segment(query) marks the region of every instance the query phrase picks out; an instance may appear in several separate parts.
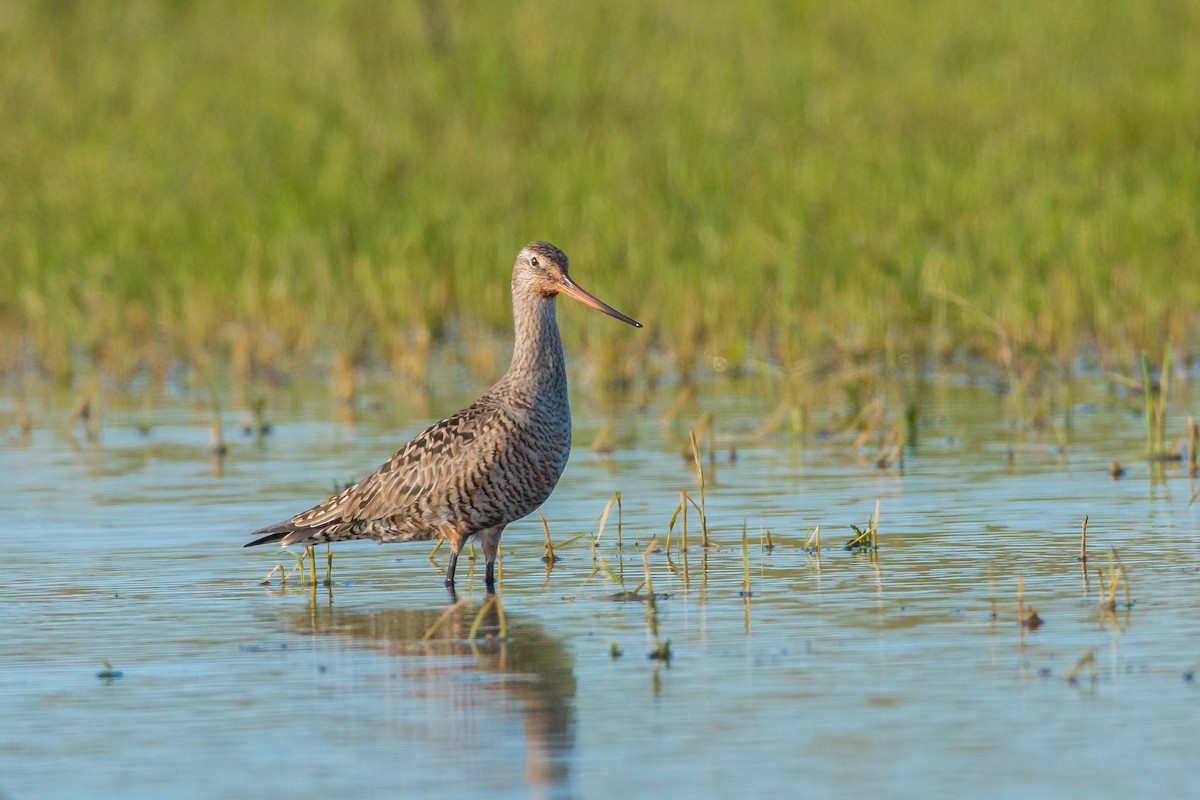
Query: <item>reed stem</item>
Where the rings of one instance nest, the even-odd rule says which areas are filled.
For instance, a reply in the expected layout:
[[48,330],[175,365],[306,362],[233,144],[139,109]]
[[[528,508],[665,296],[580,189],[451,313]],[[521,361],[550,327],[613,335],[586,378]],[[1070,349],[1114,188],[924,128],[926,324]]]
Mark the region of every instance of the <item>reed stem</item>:
[[1080,551],[1079,559],[1081,563],[1086,563],[1088,559],[1087,554],[1087,537],[1088,515],[1084,514],[1082,521],[1082,527]]
[[694,428],[689,433],[692,452],[699,483],[700,503],[699,511],[702,530],[702,546],[707,548],[709,544],[707,527],[706,504],[706,483],[702,463]]

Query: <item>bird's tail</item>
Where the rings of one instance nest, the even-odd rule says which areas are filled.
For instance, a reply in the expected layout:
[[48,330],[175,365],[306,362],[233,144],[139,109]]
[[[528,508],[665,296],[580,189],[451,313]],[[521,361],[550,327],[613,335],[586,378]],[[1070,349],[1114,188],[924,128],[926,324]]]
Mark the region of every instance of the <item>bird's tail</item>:
[[[293,529],[276,530],[269,533],[244,545],[244,547],[250,547],[277,542],[280,542],[293,532]],[[259,530],[254,533],[259,533]]]

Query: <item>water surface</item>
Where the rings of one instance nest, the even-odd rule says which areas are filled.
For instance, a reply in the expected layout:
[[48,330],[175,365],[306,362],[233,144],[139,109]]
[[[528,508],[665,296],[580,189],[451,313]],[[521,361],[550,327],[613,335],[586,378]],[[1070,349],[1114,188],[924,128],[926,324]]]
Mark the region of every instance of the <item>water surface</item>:
[[[874,464],[881,433],[857,448],[837,409],[813,415],[802,437],[783,429],[751,437],[779,404],[769,388],[712,386],[673,413],[674,393],[638,398],[575,394],[576,450],[561,485],[544,508],[555,543],[592,530],[613,491],[623,495],[622,549],[617,549],[614,513],[595,552],[587,537],[557,551],[562,561],[547,571],[537,517],[512,525],[505,534],[500,607],[485,604],[479,564],[461,563],[458,605],[440,587],[445,558],[426,545],[339,545],[331,588],[259,583],[273,565],[295,561],[274,548],[241,549],[249,530],[299,511],[378,464],[422,425],[470,400],[470,386],[441,398],[394,397],[380,387],[351,419],[311,392],[271,398],[272,432],[261,441],[232,432],[223,463],[207,455],[211,413],[193,397],[106,399],[92,439],[68,420],[71,397],[33,398],[33,434],[6,429],[0,454],[4,613],[0,622],[0,790],[8,797],[408,796],[549,797],[799,795],[830,797],[1001,797],[1194,796],[1200,783],[1188,753],[1200,733],[1200,613],[1200,525],[1191,482],[1177,463],[1155,471],[1140,458],[1144,428],[1132,402],[1086,381],[1038,428],[1015,420],[1011,401],[987,386],[940,377],[914,390],[920,434],[901,469]],[[717,422],[706,497],[714,546],[702,552],[696,516],[690,515],[686,576],[679,546],[648,556],[657,603],[613,601],[642,581],[642,554],[653,535],[662,538],[682,488],[697,495],[693,467],[682,458],[687,428],[710,411]],[[1101,609],[1098,580],[1113,546],[1131,578],[1133,608]],[[875,559],[840,548],[880,502],[880,549]],[[1027,631],[1017,624],[1017,578],[1045,625]],[[1080,520],[1089,514],[1092,559],[1085,573],[1077,560]],[[748,528],[751,597],[743,597],[742,523]],[[587,446],[604,427],[617,449],[597,456]],[[819,557],[802,548],[815,525],[823,532]],[[671,661],[649,660],[646,654],[669,639]],[[902,420],[903,404],[892,400],[887,428]],[[1066,675],[1090,653],[1093,660],[1071,683]],[[1114,459],[1129,470],[1122,481],[1109,476]],[[97,678],[107,660],[122,677]],[[1182,400],[1170,408],[1175,421],[1189,409]]]

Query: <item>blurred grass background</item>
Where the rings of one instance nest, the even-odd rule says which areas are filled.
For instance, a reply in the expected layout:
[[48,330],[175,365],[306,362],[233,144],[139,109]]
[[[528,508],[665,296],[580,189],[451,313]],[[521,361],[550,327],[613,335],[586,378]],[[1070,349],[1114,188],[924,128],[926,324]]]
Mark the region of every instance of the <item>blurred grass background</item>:
[[417,372],[439,342],[463,338],[508,344],[510,263],[524,242],[545,237],[567,250],[578,282],[649,326],[639,335],[578,307],[560,315],[570,348],[615,373],[636,373],[651,347],[680,367],[769,361],[790,370],[818,353],[1000,358],[1013,348],[1065,363],[1082,352],[1109,362],[1170,343],[1187,358],[1200,326],[1200,2],[1016,1],[993,5],[944,0],[817,2],[464,2],[76,2],[0,3],[0,357],[6,370],[40,369],[67,379],[84,367],[125,377],[174,360],[219,360],[241,371],[370,360]]

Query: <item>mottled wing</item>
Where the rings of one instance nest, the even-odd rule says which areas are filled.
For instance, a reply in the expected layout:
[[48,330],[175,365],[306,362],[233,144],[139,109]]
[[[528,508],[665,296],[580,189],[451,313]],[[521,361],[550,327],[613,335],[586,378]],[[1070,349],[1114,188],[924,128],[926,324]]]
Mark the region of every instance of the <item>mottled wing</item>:
[[357,520],[374,520],[402,513],[417,504],[426,504],[432,499],[446,500],[448,495],[456,495],[454,505],[464,513],[472,498],[461,494],[462,476],[489,472],[501,453],[501,433],[507,426],[502,423],[503,412],[485,397],[463,411],[437,423],[416,437],[400,452],[378,470],[360,483],[355,499],[353,518]]
[[[505,426],[500,422],[501,411],[487,395],[471,406],[433,425],[415,437],[382,466],[359,482],[318,505],[287,520],[254,532],[259,537],[246,546],[278,541],[285,545],[304,541],[323,531],[335,534],[365,527],[375,521],[389,519],[394,526],[408,524],[418,528],[431,522],[416,515],[421,499],[438,498],[461,490],[461,481],[454,478],[469,473],[487,473],[489,464],[498,459],[503,448],[498,434]],[[357,538],[351,535],[331,538]]]

